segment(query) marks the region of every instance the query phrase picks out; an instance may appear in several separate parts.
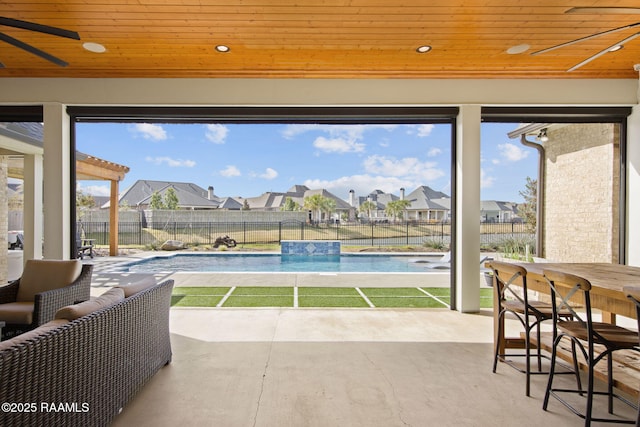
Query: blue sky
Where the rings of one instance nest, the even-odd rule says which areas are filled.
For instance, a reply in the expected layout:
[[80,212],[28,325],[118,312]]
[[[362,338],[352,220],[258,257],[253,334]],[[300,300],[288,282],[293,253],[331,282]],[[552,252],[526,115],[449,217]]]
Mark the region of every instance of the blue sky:
[[[268,191],[283,192],[298,183],[313,189],[324,188],[347,201],[350,188],[361,197],[377,189],[398,195],[403,186],[408,194],[421,184],[451,195],[450,161],[450,126],[445,124],[423,125],[331,125],[297,124],[208,124],[81,123],[77,126],[77,150],[113,162],[128,166],[130,171],[120,186],[121,193],[139,179],[191,182],[205,188],[213,185],[215,194],[220,197],[235,196],[254,197]],[[519,191],[524,189],[527,176],[535,177],[537,170],[537,153],[532,149],[522,146],[517,139],[509,139],[506,133],[516,128],[517,124],[482,124],[482,170],[481,183],[483,200],[522,201]],[[109,195],[109,183],[100,181],[79,181],[81,191],[95,195]]]

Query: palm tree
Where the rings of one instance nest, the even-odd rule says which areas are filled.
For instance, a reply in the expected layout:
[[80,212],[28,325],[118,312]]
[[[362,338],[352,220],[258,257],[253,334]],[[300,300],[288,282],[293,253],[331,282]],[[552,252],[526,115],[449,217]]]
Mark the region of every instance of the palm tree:
[[304,208],[312,212],[317,214],[317,221],[321,220],[321,215],[323,204],[323,200],[325,197],[320,194],[315,194],[304,198],[303,203]]
[[393,217],[394,221],[400,216],[402,216],[402,214],[411,204],[410,200],[402,199],[400,200],[395,200],[388,203],[385,208],[385,213],[389,216]]
[[367,213],[367,217],[371,219],[371,211],[375,210],[377,206],[376,205],[375,203],[370,200],[367,200],[360,205],[359,210],[362,213]]
[[335,211],[336,207],[336,201],[330,198],[324,197],[323,197],[321,209],[322,212],[325,212],[327,219],[329,219],[332,213]]

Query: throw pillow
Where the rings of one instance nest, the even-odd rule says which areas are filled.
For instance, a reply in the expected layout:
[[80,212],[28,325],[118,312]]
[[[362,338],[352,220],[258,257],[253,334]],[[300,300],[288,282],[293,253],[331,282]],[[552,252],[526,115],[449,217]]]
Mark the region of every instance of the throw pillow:
[[56,312],[55,319],[66,319],[71,321],[79,318],[101,309],[108,307],[121,301],[124,299],[124,290],[114,287],[97,298],[82,302],[82,303],[67,306],[60,309]]

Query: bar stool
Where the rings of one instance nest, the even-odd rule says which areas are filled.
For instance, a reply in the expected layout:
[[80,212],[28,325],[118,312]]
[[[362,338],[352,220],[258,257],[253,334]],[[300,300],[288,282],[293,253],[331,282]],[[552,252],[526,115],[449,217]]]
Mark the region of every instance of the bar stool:
[[[585,426],[590,426],[592,421],[631,424],[635,424],[637,420],[627,420],[619,418],[592,418],[593,401],[594,395],[608,395],[608,412],[613,415],[613,402],[615,398],[635,408],[634,404],[623,397],[615,393],[613,389],[613,353],[618,350],[631,349],[638,351],[638,333],[619,326],[601,322],[593,322],[590,295],[591,285],[589,281],[581,277],[563,272],[550,270],[543,270],[550,287],[553,307],[554,341],[551,359],[551,367],[543,405],[543,410],[547,410],[549,399],[552,396],[574,413],[585,420]],[[554,366],[559,345],[564,338],[568,338],[580,351],[588,368],[588,385],[585,391],[579,382],[576,389],[554,388],[553,384],[555,371]],[[594,374],[595,368],[605,357],[607,362],[607,391],[594,391]],[[584,412],[580,411],[561,396],[566,393],[576,393],[582,395],[586,392],[586,406]],[[582,296],[584,315],[580,317],[569,302],[572,298]],[[564,307],[573,313],[573,320],[566,320],[559,317],[556,313]],[[596,343],[605,349],[596,355],[595,348]],[[573,355],[575,369],[578,370],[575,351]]]
[[[640,284],[635,286],[624,286],[623,290],[625,294],[631,301],[635,303],[636,307],[637,315],[638,326],[639,340],[639,346],[640,344]],[[636,426],[640,426],[640,396],[638,404],[639,408],[637,417]]]
[[[494,288],[499,307],[494,308],[500,310],[498,316],[498,327],[493,366],[493,372],[496,372],[498,360],[507,364],[526,375],[526,396],[530,396],[530,375],[548,374],[548,371],[542,371],[542,358],[550,358],[541,353],[541,330],[540,326],[543,321],[553,319],[553,309],[550,303],[529,299],[529,292],[527,288],[527,270],[523,267],[510,263],[495,261],[491,261],[489,265],[495,277]],[[504,340],[504,319],[509,312],[520,322],[524,330],[524,353],[507,353],[506,349],[501,354],[500,350]],[[537,343],[535,355],[537,362],[537,369],[532,372],[531,367],[532,344],[530,338],[531,331],[535,328]],[[509,358],[525,357],[524,369]],[[564,317],[571,317],[571,312],[564,310],[560,315]],[[574,374],[574,370],[562,373]]]

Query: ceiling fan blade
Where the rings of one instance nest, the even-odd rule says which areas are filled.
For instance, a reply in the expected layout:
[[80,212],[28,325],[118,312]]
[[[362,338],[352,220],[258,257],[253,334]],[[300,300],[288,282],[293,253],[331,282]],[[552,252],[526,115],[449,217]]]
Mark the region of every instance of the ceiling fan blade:
[[640,32],[639,32],[620,41],[610,46],[595,54],[576,65],[567,70],[569,72],[573,71],[594,60],[603,55],[607,53],[613,48],[620,45],[624,45],[625,43],[634,39],[640,36]]
[[640,8],[636,7],[604,7],[595,6],[591,7],[573,7],[564,12],[567,14],[628,14],[640,14]]
[[597,33],[584,37],[567,42],[537,51],[531,53],[533,56],[548,52],[559,48],[567,46],[584,41],[599,37],[605,35],[633,28],[640,27],[640,22],[621,27]]
[[76,32],[55,27],[10,18],[0,17],[0,25],[10,26],[11,27],[29,30],[52,35],[79,40],[80,40],[80,35]]
[[0,40],[4,41],[14,46],[40,57],[53,63],[60,66],[65,67],[69,65],[68,63],[54,56],[47,53],[28,44],[7,35],[0,32]]

